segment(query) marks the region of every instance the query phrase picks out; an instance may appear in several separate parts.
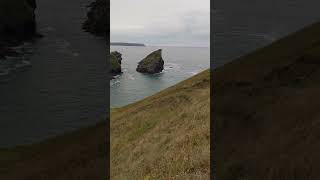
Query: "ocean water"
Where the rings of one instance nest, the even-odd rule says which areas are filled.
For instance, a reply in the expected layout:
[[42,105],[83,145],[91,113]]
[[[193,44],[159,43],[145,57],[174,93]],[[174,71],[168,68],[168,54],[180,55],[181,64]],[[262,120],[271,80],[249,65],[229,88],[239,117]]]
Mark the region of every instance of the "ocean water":
[[235,58],[267,45],[282,37],[287,35],[315,22],[320,21],[320,13],[319,9],[320,5],[320,1],[316,0],[310,0],[306,1],[302,0],[271,0],[267,1],[261,0],[242,0],[241,2],[236,0],[215,0],[213,4],[214,7],[211,14],[212,31],[212,40],[211,45],[215,51],[212,56],[213,68],[217,68],[235,59]]
[[53,1],[49,0],[38,1],[37,18],[39,32],[44,35],[44,38],[38,40],[33,46],[34,52],[28,60],[32,63],[32,67],[25,71],[17,73],[7,83],[0,83],[0,148],[33,143],[41,141],[46,138],[52,137],[106,120],[107,116],[108,102],[108,94],[107,90],[108,84],[106,53],[107,44],[105,39],[100,38],[87,33],[82,30],[82,24],[86,18],[86,7],[92,0],[70,0],[66,1],[60,0]]
[[[122,63],[122,69],[123,73],[110,81],[110,107],[120,107],[135,102],[162,90],[198,73],[209,68],[210,66],[210,48],[206,47],[162,47],[148,46],[144,47],[120,46],[111,46],[110,51],[119,51],[122,55],[123,58]],[[136,71],[137,63],[149,54],[158,49],[162,49],[162,55],[165,63],[164,66],[164,70],[158,74],[149,75],[140,73]]]

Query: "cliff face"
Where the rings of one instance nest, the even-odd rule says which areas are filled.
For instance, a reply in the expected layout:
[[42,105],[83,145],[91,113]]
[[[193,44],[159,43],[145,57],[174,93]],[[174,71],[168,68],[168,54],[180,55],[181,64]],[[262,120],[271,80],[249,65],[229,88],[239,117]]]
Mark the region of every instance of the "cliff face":
[[87,31],[94,34],[102,36],[106,36],[107,30],[107,29],[109,26],[107,23],[107,17],[109,17],[107,11],[108,7],[109,7],[106,0],[96,0],[96,1],[92,3],[88,6],[90,9],[88,13],[87,14],[87,19],[83,25],[83,28]]
[[121,53],[120,53],[116,51],[112,52],[111,51],[110,56],[111,69],[110,71],[112,75],[120,74],[121,72],[121,65],[122,57]]
[[0,0],[0,47],[9,44],[14,44],[24,40],[32,38],[36,32],[36,23],[35,18],[36,0]]

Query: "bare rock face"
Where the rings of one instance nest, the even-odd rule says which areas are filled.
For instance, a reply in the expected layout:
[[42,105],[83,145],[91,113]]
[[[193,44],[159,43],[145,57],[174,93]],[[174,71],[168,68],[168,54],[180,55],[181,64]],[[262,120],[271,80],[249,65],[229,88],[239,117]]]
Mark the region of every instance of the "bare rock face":
[[162,49],[160,49],[158,50],[153,52],[146,57],[138,63],[136,70],[137,71],[142,73],[153,74],[161,72],[164,68],[164,61],[162,57]]
[[2,47],[4,43],[14,44],[24,40],[33,38],[36,34],[36,22],[35,18],[36,0],[0,0],[0,40],[2,43]]
[[112,75],[116,75],[121,73],[122,72],[121,67],[122,56],[121,53],[120,53],[116,51],[112,52],[111,51],[110,56],[111,70],[110,70]]
[[87,20],[84,22],[83,27],[85,30],[91,33],[102,36],[106,36],[109,25],[106,23],[108,22],[107,19],[109,17],[109,13],[107,13],[109,6],[106,0],[97,0],[93,2],[88,6],[89,10],[87,14]]

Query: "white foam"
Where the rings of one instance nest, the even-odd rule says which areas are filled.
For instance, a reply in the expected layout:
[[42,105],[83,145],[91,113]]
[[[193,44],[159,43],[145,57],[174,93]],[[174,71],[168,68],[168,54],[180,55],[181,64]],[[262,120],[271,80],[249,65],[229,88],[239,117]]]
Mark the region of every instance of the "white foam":
[[114,80],[110,80],[110,86],[113,86],[120,83],[120,80],[118,79],[112,79]]

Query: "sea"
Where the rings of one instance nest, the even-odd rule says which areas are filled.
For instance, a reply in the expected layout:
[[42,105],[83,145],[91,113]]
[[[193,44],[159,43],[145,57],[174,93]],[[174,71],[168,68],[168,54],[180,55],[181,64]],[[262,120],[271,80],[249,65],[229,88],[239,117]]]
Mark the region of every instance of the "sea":
[[[237,58],[269,44],[285,36],[320,20],[320,1],[314,0],[305,1],[301,0],[271,0],[267,1],[261,0],[245,0],[241,1],[231,0],[217,0],[212,2],[214,7],[211,10],[211,46],[213,50],[210,55],[209,48],[161,47],[133,47],[111,46],[111,51],[118,51],[123,54],[123,74],[110,81],[110,104],[111,108],[123,106],[140,100],[146,97],[162,90],[192,76],[210,67],[211,62],[211,69],[221,68],[225,64],[230,62]],[[165,63],[165,69],[163,73],[152,75],[145,75],[135,71],[138,62],[151,52],[159,48],[163,49],[163,56]]]
[[212,2],[213,4],[213,9],[211,9],[211,37],[211,46],[213,47],[212,60],[212,69],[220,67],[238,57],[254,51],[254,50],[265,46],[285,36],[313,23],[320,21],[320,12],[318,7],[320,7],[320,1],[316,0],[262,0],[244,0],[240,1],[234,0],[216,0]]
[[62,0],[42,0],[37,2],[38,7],[36,12],[38,31],[45,36],[27,47],[33,49],[33,53],[27,57],[32,66],[25,71],[12,74],[9,80],[4,83],[0,83],[0,148],[4,148],[35,143],[69,132],[85,127],[92,126],[99,122],[106,121],[107,117],[108,101],[108,83],[106,54],[107,44],[106,40],[83,31],[82,24],[86,20],[87,6],[92,0],[70,0],[66,1]]
[[[68,132],[95,124],[106,119],[108,108],[119,107],[135,102],[180,82],[208,68],[212,62],[212,69],[218,68],[240,56],[267,45],[288,34],[320,20],[320,0],[268,0],[216,0],[212,2],[214,7],[211,11],[212,37],[211,45],[213,52],[209,53],[209,48],[189,47],[156,47],[152,46],[136,47],[111,46],[111,50],[116,50],[123,54],[123,74],[110,81],[107,74],[106,55],[107,44],[105,40],[85,32],[81,28],[86,16],[87,11],[86,7],[92,0],[55,0],[40,0],[38,4],[37,14],[38,30],[45,36],[33,45],[33,54],[28,60],[32,65],[31,69],[19,73],[8,82],[0,84],[0,148],[9,147],[34,143]],[[166,67],[163,72],[155,75],[145,75],[135,71],[138,62],[153,51],[161,48]],[[110,107],[107,101],[109,96],[107,89],[110,84]]]
[[[206,69],[210,68],[210,47],[178,47],[136,46],[111,46],[110,51],[119,51],[122,55],[122,74],[117,76],[110,81],[110,107],[113,108],[120,107],[140,100],[173,85],[194,75]],[[158,49],[162,49],[162,56],[164,60],[164,70],[160,73],[150,75],[137,72],[136,69],[138,62],[140,61],[149,54]]]

